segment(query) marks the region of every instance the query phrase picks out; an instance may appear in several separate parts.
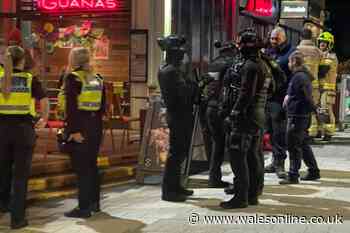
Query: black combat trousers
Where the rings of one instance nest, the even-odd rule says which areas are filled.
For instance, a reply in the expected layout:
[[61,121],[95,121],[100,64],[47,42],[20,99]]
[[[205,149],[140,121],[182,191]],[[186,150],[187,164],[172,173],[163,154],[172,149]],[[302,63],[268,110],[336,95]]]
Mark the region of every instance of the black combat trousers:
[[234,180],[235,194],[235,198],[242,201],[247,201],[252,198],[253,199],[260,195],[262,192],[264,180],[264,176],[262,149],[261,143],[262,141],[262,135],[261,130],[257,129],[255,133],[242,133],[235,137],[235,139],[230,139],[229,152],[230,150],[230,163],[235,176]]
[[[11,218],[12,223],[17,223],[23,221],[25,218],[25,210],[29,175],[30,175],[34,144],[35,140],[35,134],[33,122],[29,120],[22,121],[7,119],[5,120],[0,120],[0,174],[1,180],[0,189],[0,199],[4,204],[10,206]],[[8,190],[12,188],[12,193]]]
[[73,143],[72,146],[70,156],[73,169],[77,176],[78,181],[77,185],[78,187],[78,198],[79,208],[82,210],[90,210],[91,206],[96,204],[99,205],[100,199],[100,177],[99,170],[97,166],[97,159],[100,147],[102,136],[102,120],[101,115],[93,112],[86,112],[84,118],[80,120],[82,120],[82,135],[84,139],[83,143]]
[[308,140],[308,129],[310,126],[310,122],[311,122],[310,118],[304,117],[288,117],[287,134],[287,140],[288,148],[290,159],[290,163],[289,176],[292,178],[299,178],[299,170],[301,166],[301,162],[302,158],[308,168],[309,172],[313,173],[318,173],[319,169],[313,152]]
[[283,162],[287,157],[287,152],[286,154],[287,148],[285,136],[286,134],[286,127],[287,123],[284,115],[283,109],[281,104],[277,102],[270,102],[268,103],[267,104],[267,129],[268,131],[271,135],[271,140],[272,150],[273,162],[275,166],[279,163]]
[[162,186],[162,192],[164,196],[170,193],[178,193],[181,188],[181,165],[185,160],[188,157],[191,141],[193,126],[193,118],[192,114],[180,115],[168,113],[167,118],[168,125],[170,133],[169,142],[169,152],[165,167]]
[[209,178],[209,182],[217,183],[215,182],[221,182],[222,175],[221,168],[224,159],[225,149],[225,133],[223,127],[223,119],[219,115],[218,108],[214,107],[208,106],[206,116],[207,114],[207,119],[210,132],[213,142],[210,161]]

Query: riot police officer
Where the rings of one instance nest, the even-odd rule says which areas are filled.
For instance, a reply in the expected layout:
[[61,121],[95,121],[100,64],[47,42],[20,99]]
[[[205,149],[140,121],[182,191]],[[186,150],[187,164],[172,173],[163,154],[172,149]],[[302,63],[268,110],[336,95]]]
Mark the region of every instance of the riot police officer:
[[158,78],[162,96],[167,110],[167,121],[170,132],[170,136],[169,143],[170,145],[168,158],[166,162],[162,186],[162,200],[176,202],[182,202],[186,200],[187,196],[193,195],[193,191],[184,189],[181,184],[181,165],[188,155],[191,139],[193,127],[193,107],[194,95],[196,95],[195,86],[186,75],[181,68],[184,57],[186,51],[185,46],[186,40],[176,35],[171,35],[167,37],[158,39],[158,43],[162,51],[166,51],[166,63],[159,69]]
[[207,75],[209,80],[207,91],[207,102],[208,100],[206,114],[208,125],[213,142],[210,159],[209,179],[208,186],[211,188],[221,188],[228,187],[229,183],[221,180],[222,176],[221,170],[221,166],[223,162],[225,150],[225,133],[223,127],[223,120],[219,110],[222,104],[222,95],[221,95],[223,88],[224,76],[228,68],[231,67],[237,54],[237,48],[235,44],[231,42],[227,42],[223,44],[217,41],[214,46],[219,49],[219,56],[215,58],[209,66]]
[[244,208],[250,205],[257,205],[260,192],[260,186],[259,181],[264,174],[261,164],[261,136],[265,121],[265,108],[268,90],[271,84],[272,78],[271,70],[261,58],[259,54],[259,40],[255,31],[251,29],[246,29],[239,34],[239,48],[244,61],[237,71],[237,76],[241,77],[239,89],[239,96],[232,109],[230,116],[230,120],[232,124],[231,133],[229,141],[230,161],[235,177],[234,183],[235,189],[235,195],[231,200],[220,203],[220,206],[226,209]]

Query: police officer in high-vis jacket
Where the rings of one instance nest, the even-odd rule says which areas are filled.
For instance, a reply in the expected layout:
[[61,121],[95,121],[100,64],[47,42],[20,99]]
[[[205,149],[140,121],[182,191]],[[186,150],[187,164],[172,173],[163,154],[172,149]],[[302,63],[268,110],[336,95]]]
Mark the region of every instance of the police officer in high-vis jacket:
[[321,100],[320,102],[321,106],[321,110],[324,111],[327,119],[321,123],[321,128],[323,132],[325,140],[330,140],[334,134],[336,129],[335,122],[335,118],[333,110],[333,107],[335,103],[336,95],[337,69],[338,64],[338,60],[336,54],[331,51],[334,45],[334,36],[328,32],[324,32],[319,36],[318,41],[319,47],[323,53],[320,65],[319,78],[319,83],[321,94]]
[[65,217],[80,218],[89,218],[93,213],[100,212],[100,179],[97,164],[97,159],[102,137],[102,120],[105,108],[104,104],[105,102],[103,81],[101,77],[92,73],[90,65],[90,54],[88,49],[84,48],[73,48],[69,58],[70,62],[69,67],[71,72],[65,77],[61,95],[59,99],[61,107],[63,104],[65,111],[65,129],[70,145],[70,153],[72,166],[78,178],[78,206],[70,211],[65,213]]
[[[0,87],[1,85],[0,102],[0,175],[2,181],[1,188],[11,187],[12,182],[12,193],[8,190],[0,190],[0,203],[2,210],[11,212],[11,229],[18,229],[28,225],[25,214],[27,188],[31,167],[32,158],[35,139],[34,124],[34,120],[37,116],[35,110],[35,99],[40,101],[42,115],[36,126],[41,128],[45,127],[48,116],[48,101],[39,81],[29,73],[24,71],[25,59],[25,53],[23,49],[17,46],[11,46],[7,48],[4,60],[4,67],[0,71]],[[13,170],[11,179],[11,170]]]

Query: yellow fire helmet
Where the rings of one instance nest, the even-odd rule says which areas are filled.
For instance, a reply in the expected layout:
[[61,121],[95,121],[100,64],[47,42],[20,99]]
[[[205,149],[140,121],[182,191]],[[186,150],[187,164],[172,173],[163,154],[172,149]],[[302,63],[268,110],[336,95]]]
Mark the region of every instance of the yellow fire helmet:
[[327,32],[322,32],[324,33],[321,33],[318,39],[318,45],[321,42],[326,42],[328,45],[328,49],[331,50],[333,48],[334,44],[334,37],[331,33]]

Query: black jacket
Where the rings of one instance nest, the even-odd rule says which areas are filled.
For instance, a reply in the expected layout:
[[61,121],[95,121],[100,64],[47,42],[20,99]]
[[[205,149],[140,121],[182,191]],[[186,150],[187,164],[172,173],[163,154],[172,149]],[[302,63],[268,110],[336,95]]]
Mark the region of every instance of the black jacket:
[[265,119],[265,108],[268,91],[270,87],[272,79],[272,75],[266,63],[265,63],[258,57],[254,58],[249,58],[244,64],[241,70],[241,75],[242,79],[241,84],[241,90],[237,101],[233,108],[233,110],[239,113],[242,117],[241,128],[248,131],[250,127],[254,129],[264,127]]
[[158,78],[162,96],[167,109],[167,112],[178,118],[182,119],[192,113],[194,100],[194,84],[190,80],[186,79],[185,74],[176,66],[168,64],[160,68],[158,75]]
[[312,85],[311,80],[312,75],[310,73],[304,66],[303,68],[296,70],[292,75],[291,81],[290,81],[287,94],[289,95],[287,106],[287,110],[288,116],[308,117],[310,113],[316,111],[317,108],[314,103],[312,96]]

